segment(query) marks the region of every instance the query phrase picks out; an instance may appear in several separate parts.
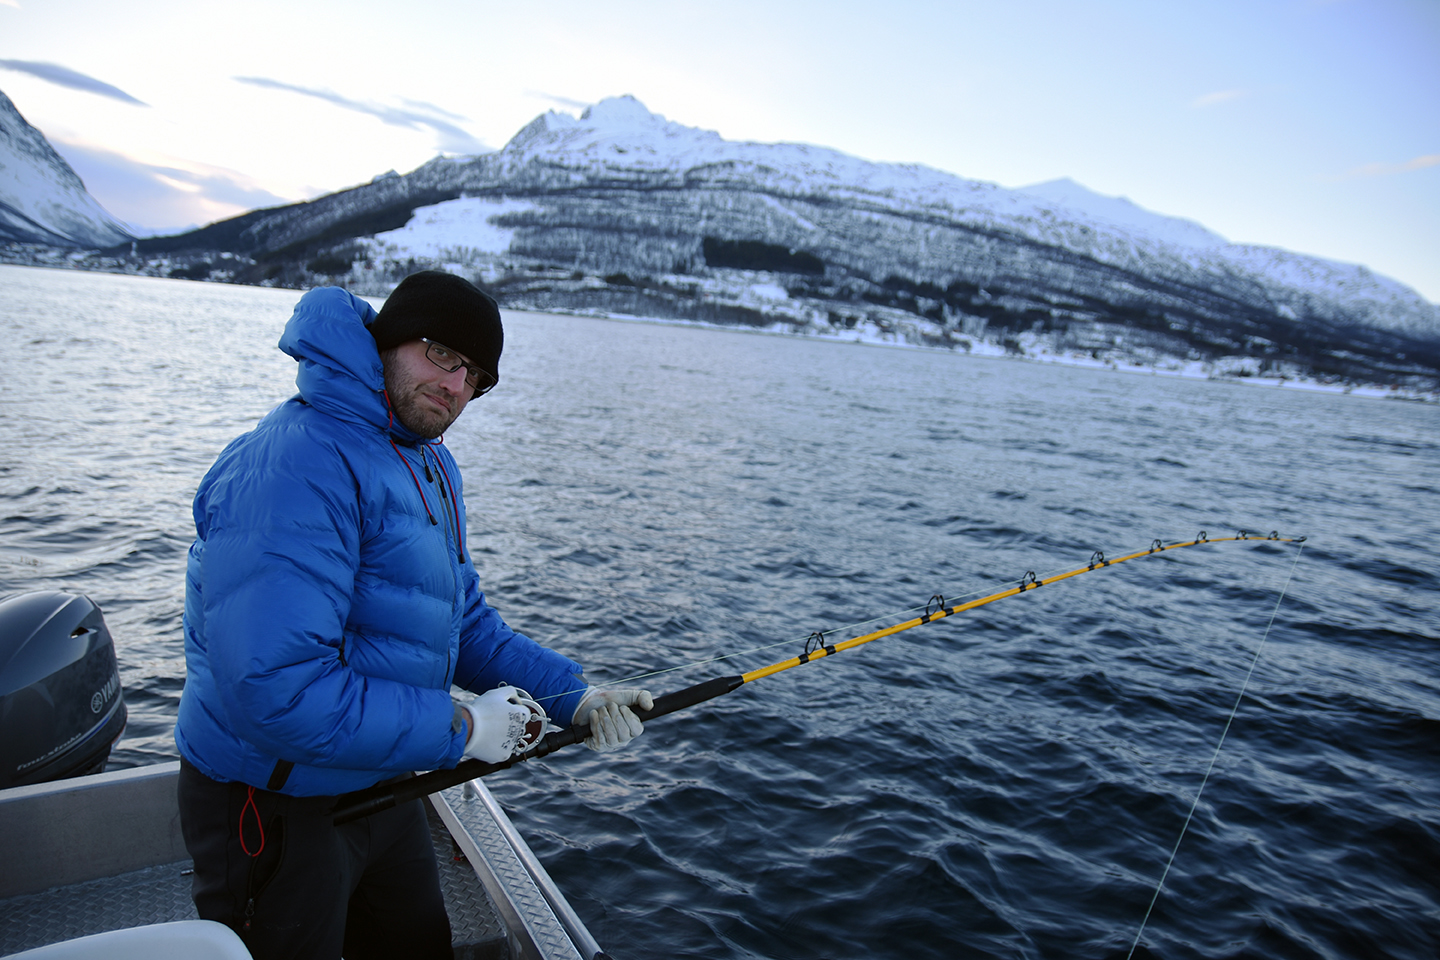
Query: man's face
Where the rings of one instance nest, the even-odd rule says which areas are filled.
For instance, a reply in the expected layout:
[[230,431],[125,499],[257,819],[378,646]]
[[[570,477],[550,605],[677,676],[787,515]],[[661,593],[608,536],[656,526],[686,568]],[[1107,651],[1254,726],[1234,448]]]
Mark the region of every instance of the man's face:
[[[396,418],[408,429],[425,439],[436,439],[451,425],[464,409],[473,392],[466,382],[466,366],[448,373],[430,361],[426,355],[426,344],[414,339],[382,354],[385,387]],[[471,359],[457,353],[466,364]]]

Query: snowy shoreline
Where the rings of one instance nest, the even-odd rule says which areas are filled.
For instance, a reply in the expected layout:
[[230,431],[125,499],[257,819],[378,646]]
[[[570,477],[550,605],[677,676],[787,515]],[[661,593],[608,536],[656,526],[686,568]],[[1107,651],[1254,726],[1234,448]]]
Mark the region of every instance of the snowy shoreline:
[[585,317],[635,323],[702,328],[714,330],[910,350],[935,351],[987,359],[1016,361],[1104,370],[1133,375],[1144,375],[1237,384],[1255,387],[1424,403],[1440,403],[1440,393],[1364,384],[1325,383],[1311,378],[1228,374],[1216,371],[1217,361],[1176,361],[1173,367],[1139,364],[1125,364],[1088,357],[1042,352],[1019,354],[987,341],[973,341],[969,350],[915,344],[889,335],[859,331],[836,334],[798,331],[783,322],[766,327],[754,327],[694,320],[649,317],[592,310],[535,309],[526,307],[509,307],[517,312]]
[[[1048,351],[1041,338],[1023,333],[1019,338],[1023,354],[981,337],[967,337],[968,346],[950,347],[910,342],[895,330],[885,331],[868,320],[842,332],[825,332],[813,326],[797,329],[797,317],[785,318],[764,327],[675,318],[661,318],[582,308],[571,309],[514,305],[505,310],[575,316],[664,325],[675,325],[770,336],[797,337],[840,343],[963,354],[967,356],[1110,370],[1122,373],[1216,381],[1260,387],[1415,402],[1440,403],[1440,392],[1362,383],[1332,383],[1301,376],[1268,376],[1244,371],[1255,359],[1237,355],[1210,361],[1183,361],[1177,358],[1148,363],[1133,359],[1122,361]],[[119,258],[97,262],[90,254],[48,250],[49,256],[42,256],[33,248],[16,249],[20,245],[0,245],[0,263],[15,266],[139,276],[159,276],[141,272]],[[384,295],[368,292],[363,284],[349,289],[383,303]],[[228,282],[218,277],[203,281],[181,280],[177,282]],[[733,302],[743,306],[751,302],[745,297]]]

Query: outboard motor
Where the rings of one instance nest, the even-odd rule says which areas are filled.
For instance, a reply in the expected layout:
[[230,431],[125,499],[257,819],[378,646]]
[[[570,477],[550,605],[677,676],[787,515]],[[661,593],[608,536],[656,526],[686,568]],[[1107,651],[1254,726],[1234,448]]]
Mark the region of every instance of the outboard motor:
[[0,602],[0,789],[102,772],[114,742],[119,739],[127,720],[113,642],[98,606],[86,597],[55,591],[22,594]]

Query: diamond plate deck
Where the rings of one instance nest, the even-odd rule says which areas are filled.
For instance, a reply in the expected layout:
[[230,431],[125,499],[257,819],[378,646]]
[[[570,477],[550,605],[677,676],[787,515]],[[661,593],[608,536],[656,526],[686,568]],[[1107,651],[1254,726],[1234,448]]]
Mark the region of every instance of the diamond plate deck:
[[0,901],[0,956],[82,936],[145,924],[198,918],[190,895],[190,876],[181,873],[190,867],[188,860],[176,863],[150,867],[107,878],[87,881]]
[[[82,936],[140,925],[198,918],[190,894],[189,861],[180,861],[0,900],[0,956]],[[431,810],[429,819],[457,960],[503,960],[511,956],[506,929],[470,862],[455,858],[458,848],[438,815]]]
[[427,813],[439,869],[440,880],[452,929],[452,941],[456,960],[505,960],[510,954],[506,929],[476,872],[462,853],[434,808],[427,804]]

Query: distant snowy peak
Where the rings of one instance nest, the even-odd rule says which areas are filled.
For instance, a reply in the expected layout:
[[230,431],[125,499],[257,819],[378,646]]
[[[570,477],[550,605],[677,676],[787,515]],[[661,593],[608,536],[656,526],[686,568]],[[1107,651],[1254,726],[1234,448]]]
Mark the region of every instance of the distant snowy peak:
[[764,143],[724,140],[717,132],[684,126],[652,112],[629,95],[606,99],[587,108],[579,118],[552,110],[528,124],[500,151],[501,175],[513,175],[534,162],[549,168],[605,177],[623,171],[655,181],[668,181],[677,186],[701,180],[742,182],[751,187],[782,193],[830,196],[843,199],[864,198],[887,205],[910,207],[935,205],[990,214],[1009,203],[1009,192],[993,184],[974,181],[915,164],[888,164],[871,162],[828,148],[792,143]]
[[522,129],[499,154],[511,172],[537,159],[559,168],[650,171],[684,181],[690,172],[732,169],[750,182],[804,194],[824,193],[912,207],[939,207],[956,214],[993,218],[1051,241],[1071,223],[1113,228],[1110,232],[1137,233],[1161,242],[1199,248],[1222,246],[1228,241],[1193,222],[1152,213],[1126,199],[1103,197],[1068,179],[1011,191],[992,183],[968,179],[921,165],[871,162],[828,148],[792,143],[764,143],[724,140],[717,132],[683,126],[651,111],[629,95],[606,99],[587,108],[579,118],[552,110]]
[[583,158],[593,163],[612,163],[634,152],[627,162],[642,165],[673,166],[674,162],[726,143],[717,133],[683,126],[651,112],[633,96],[608,98],[586,108],[578,119],[566,113],[550,111],[526,126],[502,149],[501,154],[509,164],[524,163],[537,156],[563,156],[572,161]]
[[667,120],[664,116],[652,112],[633,96],[627,94],[619,97],[606,98],[593,105],[586,107],[577,123],[611,131],[623,129],[646,131],[698,133],[718,139],[718,134],[687,127]]
[[41,134],[24,119],[7,96],[0,91],[0,241],[49,244],[66,247],[110,247],[133,239],[130,233],[88,193],[79,177]]
[[1377,274],[1365,266],[1328,260],[1265,246],[1230,244],[1214,252],[1213,260],[1256,280],[1265,288],[1272,299],[1291,315],[1304,315],[1326,301],[1345,304],[1374,326],[1426,337],[1440,336],[1440,307],[1427,301],[1415,290],[1392,278]]
[[1235,243],[1191,220],[1154,213],[1123,197],[1110,197],[1094,192],[1069,178],[1019,188],[1015,191],[1049,204],[1064,218],[1091,220],[1184,249],[1192,263],[1220,270],[1238,270],[1262,285],[1284,313],[1294,316],[1314,308],[1313,299],[1324,298],[1347,303],[1361,311],[1373,325],[1425,335],[1440,333],[1440,312],[1413,289],[1359,265],[1343,263],[1271,247]]
[[1069,178],[1063,178],[1029,186],[1017,188],[1015,192],[1036,198],[1044,203],[1055,205],[1119,227],[1140,231],[1168,243],[1203,249],[1226,246],[1229,240],[1191,220],[1158,214],[1139,206],[1125,197],[1109,197],[1093,191]]

